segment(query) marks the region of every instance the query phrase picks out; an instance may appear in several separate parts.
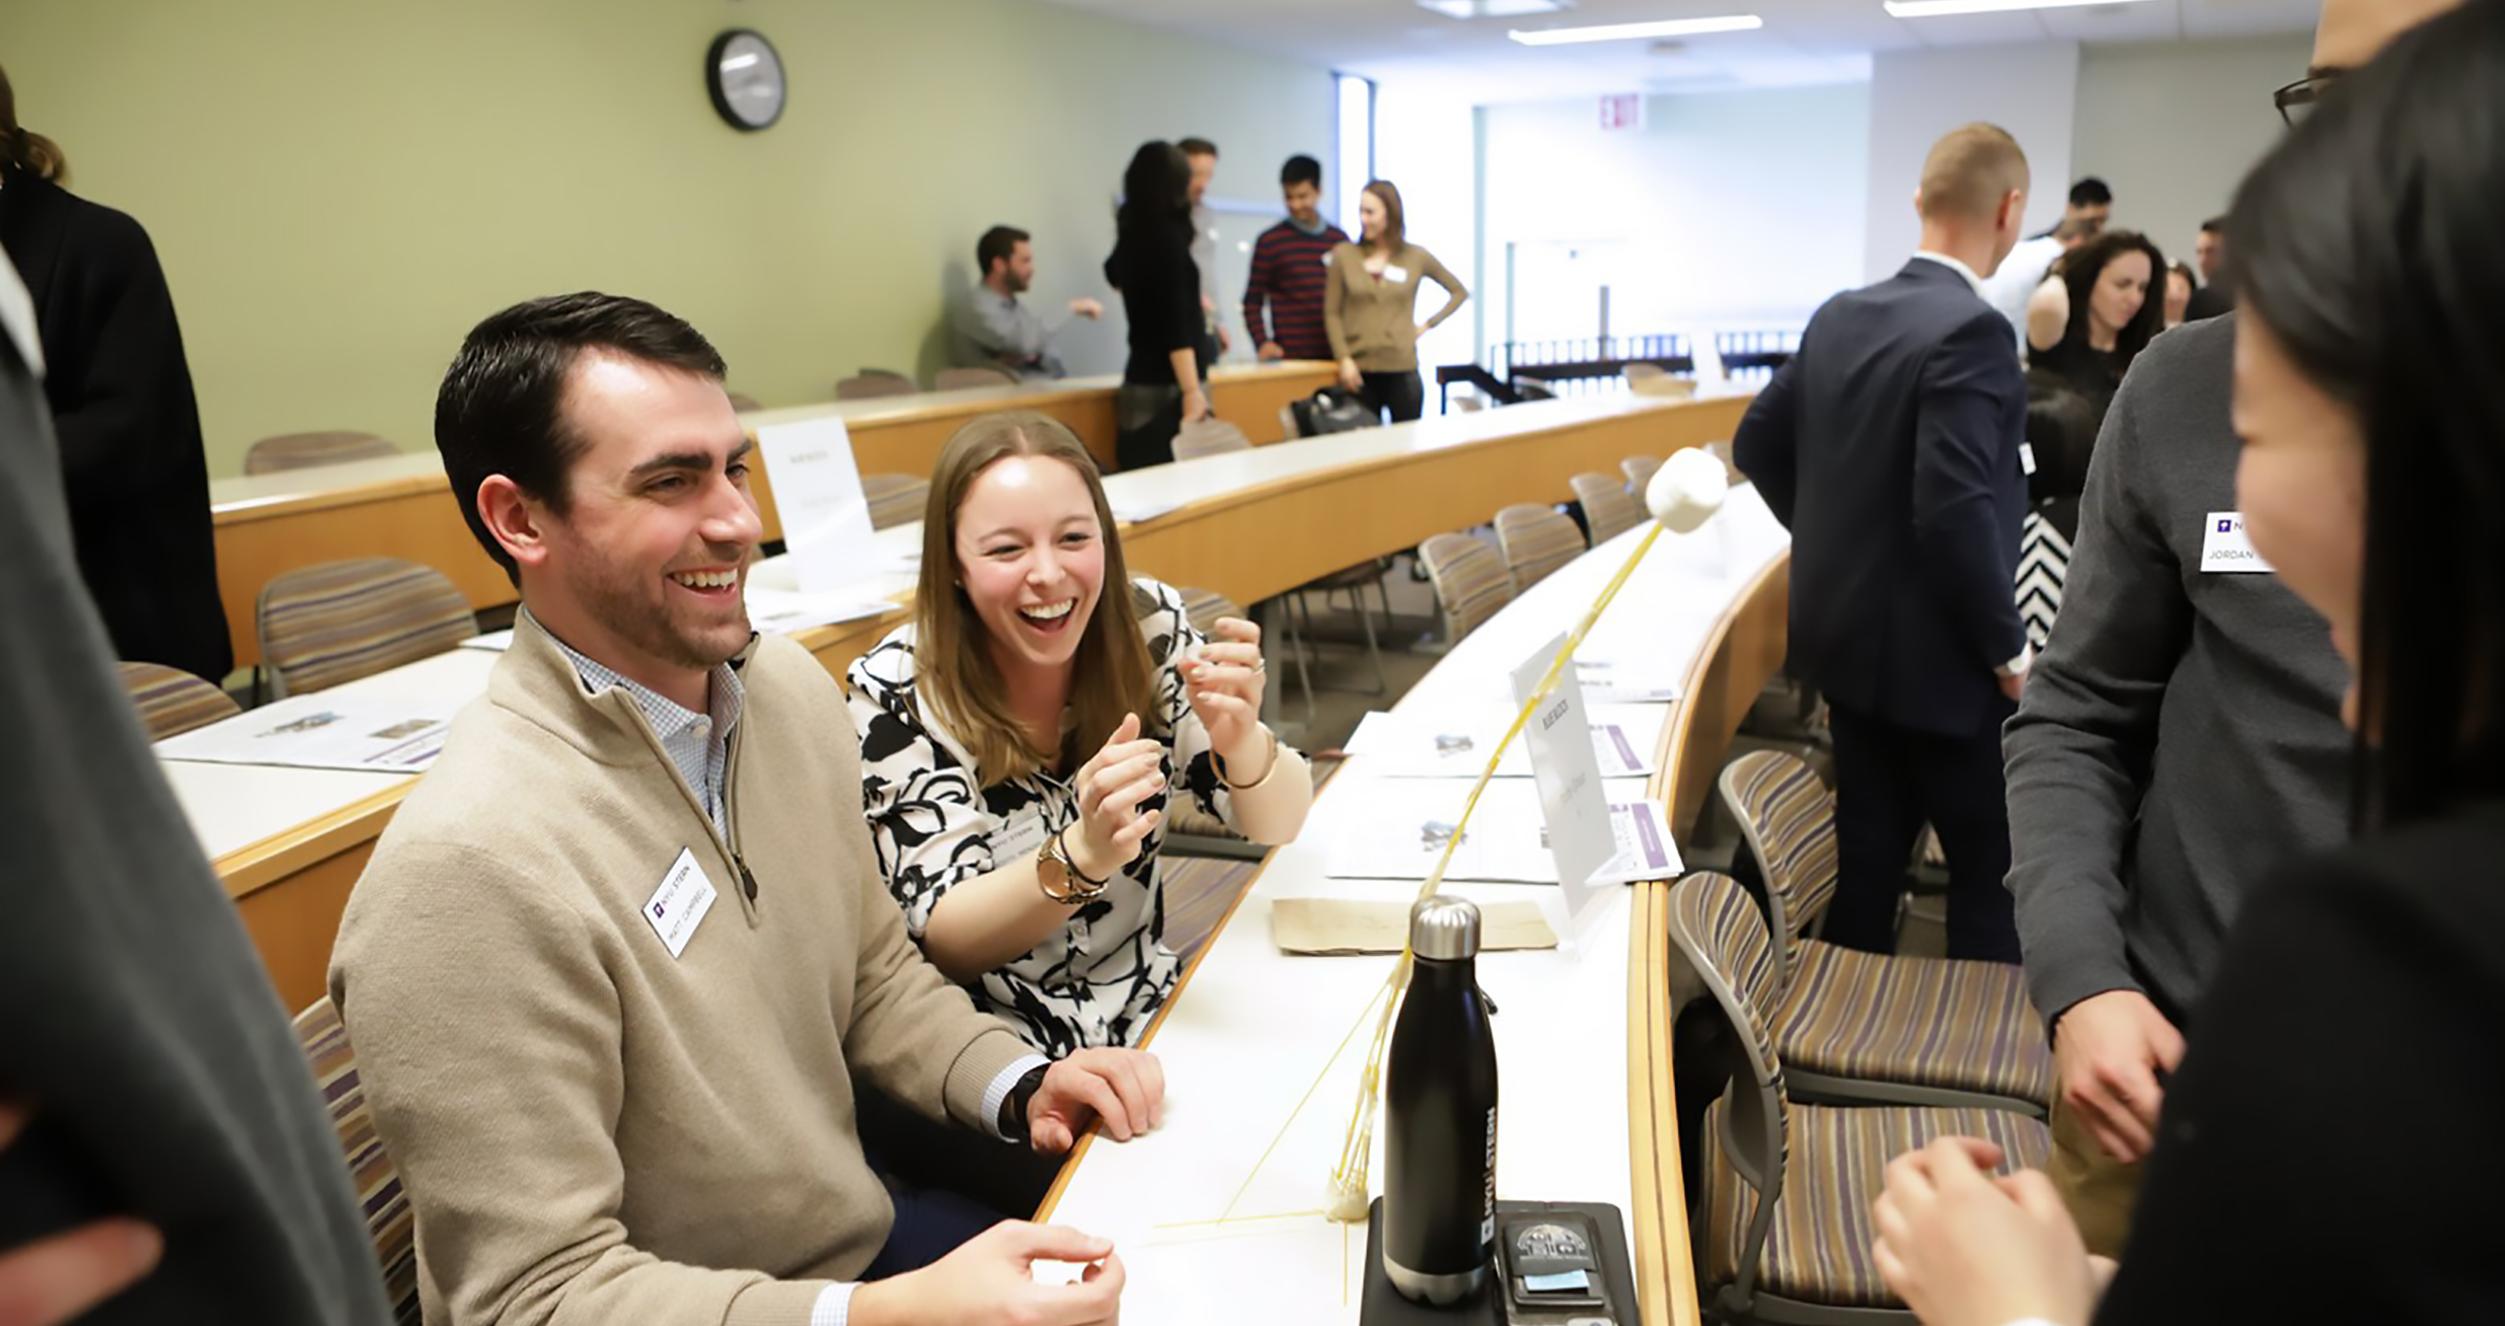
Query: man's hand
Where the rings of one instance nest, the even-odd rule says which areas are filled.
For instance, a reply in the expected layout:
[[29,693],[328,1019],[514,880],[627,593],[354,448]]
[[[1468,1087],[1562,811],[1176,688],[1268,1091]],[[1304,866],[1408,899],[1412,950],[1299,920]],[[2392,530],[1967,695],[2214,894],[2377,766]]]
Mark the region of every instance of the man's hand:
[[1274,341],[1262,341],[1258,347],[1257,356],[1260,360],[1267,361],[1283,360],[1286,356],[1283,347]]
[[[153,1270],[162,1256],[163,1240],[156,1228],[136,1220],[118,1217],[100,1220],[0,1253],[0,1326],[53,1326],[73,1320],[122,1291]],[[28,1117],[24,1108],[0,1100],[0,1150],[5,1150],[23,1129]]]
[[2095,1298],[2094,1274],[2075,1225],[2045,1175],[2032,1170],[1996,1180],[1984,1170],[2005,1160],[1997,1145],[1975,1138],[1945,1137],[1889,1163],[1884,1193],[1873,1203],[1874,1259],[1886,1283],[1929,1326],[2000,1326],[2029,1318],[2075,1326],[2088,1320]]
[[1223,322],[1214,323],[1214,328],[1219,351],[1222,355],[1230,351],[1232,342],[1231,335],[1227,325]]
[[1101,302],[1091,297],[1077,297],[1070,301],[1068,307],[1072,314],[1092,320],[1101,319],[1104,310]]
[[2143,1159],[2151,1148],[2164,1093],[2157,1072],[2171,1072],[2183,1057],[2184,1038],[2145,995],[2133,990],[2112,990],[2083,999],[2064,1011],[2053,1026],[2054,1049],[2063,1107],[2077,1114],[2099,1146],[2116,1160],[2129,1165]]
[[2013,703],[2020,701],[2026,681],[2026,673],[1995,673],[1996,680],[2001,693]]
[[[929,1266],[885,1280],[863,1283],[853,1293],[847,1314],[852,1326],[945,1326],[978,1321],[1014,1321],[1039,1326],[1113,1326],[1126,1274],[1109,1241],[1066,1228],[1003,1220]],[[1037,1260],[1086,1263],[1081,1281],[1068,1284],[1040,1284],[1032,1276]]]
[[1051,1065],[1028,1107],[1028,1135],[1034,1151],[1049,1155],[1067,1152],[1090,1123],[1097,1122],[1117,1141],[1127,1141],[1161,1124],[1164,1084],[1161,1066],[1153,1056],[1139,1050],[1100,1048],[1080,1050]]

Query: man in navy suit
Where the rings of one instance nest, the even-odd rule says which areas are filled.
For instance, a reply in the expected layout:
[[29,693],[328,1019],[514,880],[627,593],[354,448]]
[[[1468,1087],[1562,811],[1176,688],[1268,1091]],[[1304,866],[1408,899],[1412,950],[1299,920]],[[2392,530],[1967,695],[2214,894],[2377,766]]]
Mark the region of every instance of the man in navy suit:
[[1737,462],[1793,534],[1790,666],[1830,701],[1837,781],[1840,882],[1822,934],[1830,941],[1875,952],[1893,951],[1896,909],[1915,840],[1926,821],[1937,829],[1951,869],[1950,956],[2018,962],[2012,901],[2004,886],[2011,855],[1999,736],[2032,660],[2012,592],[2026,490],[2020,460],[2026,390],[2007,327],[1980,289],[2017,242],[2030,177],[2023,152],[2003,129],[1975,123],[1949,133],[1929,152],[1915,204],[1923,222],[1921,249],[1893,278],[1831,298],[1811,319],[1797,353],[1750,406],[1734,441]]

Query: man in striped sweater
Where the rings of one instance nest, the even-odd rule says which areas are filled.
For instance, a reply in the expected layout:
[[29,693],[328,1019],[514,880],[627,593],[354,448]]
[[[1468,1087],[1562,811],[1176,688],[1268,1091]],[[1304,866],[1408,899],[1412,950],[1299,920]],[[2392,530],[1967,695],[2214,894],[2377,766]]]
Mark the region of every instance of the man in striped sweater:
[[[1348,237],[1320,216],[1321,167],[1314,157],[1299,155],[1287,159],[1280,178],[1289,218],[1264,231],[1255,245],[1243,308],[1245,323],[1262,360],[1334,358],[1325,328],[1323,306],[1329,254]],[[1270,319],[1262,320],[1265,303]]]

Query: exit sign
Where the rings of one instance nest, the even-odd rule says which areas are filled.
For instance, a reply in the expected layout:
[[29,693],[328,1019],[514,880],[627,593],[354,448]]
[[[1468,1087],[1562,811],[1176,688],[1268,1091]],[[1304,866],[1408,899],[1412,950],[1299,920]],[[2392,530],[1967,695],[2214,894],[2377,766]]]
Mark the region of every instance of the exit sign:
[[1607,94],[1600,98],[1599,126],[1603,131],[1642,129],[1644,116],[1644,96],[1640,93]]

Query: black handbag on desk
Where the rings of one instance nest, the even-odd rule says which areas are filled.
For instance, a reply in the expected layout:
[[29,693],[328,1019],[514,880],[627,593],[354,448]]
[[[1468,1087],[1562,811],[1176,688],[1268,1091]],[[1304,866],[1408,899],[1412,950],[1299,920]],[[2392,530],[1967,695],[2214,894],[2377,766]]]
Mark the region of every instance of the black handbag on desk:
[[1290,406],[1301,438],[1378,426],[1381,422],[1380,416],[1367,408],[1354,394],[1338,387],[1325,386],[1310,397],[1293,401]]

